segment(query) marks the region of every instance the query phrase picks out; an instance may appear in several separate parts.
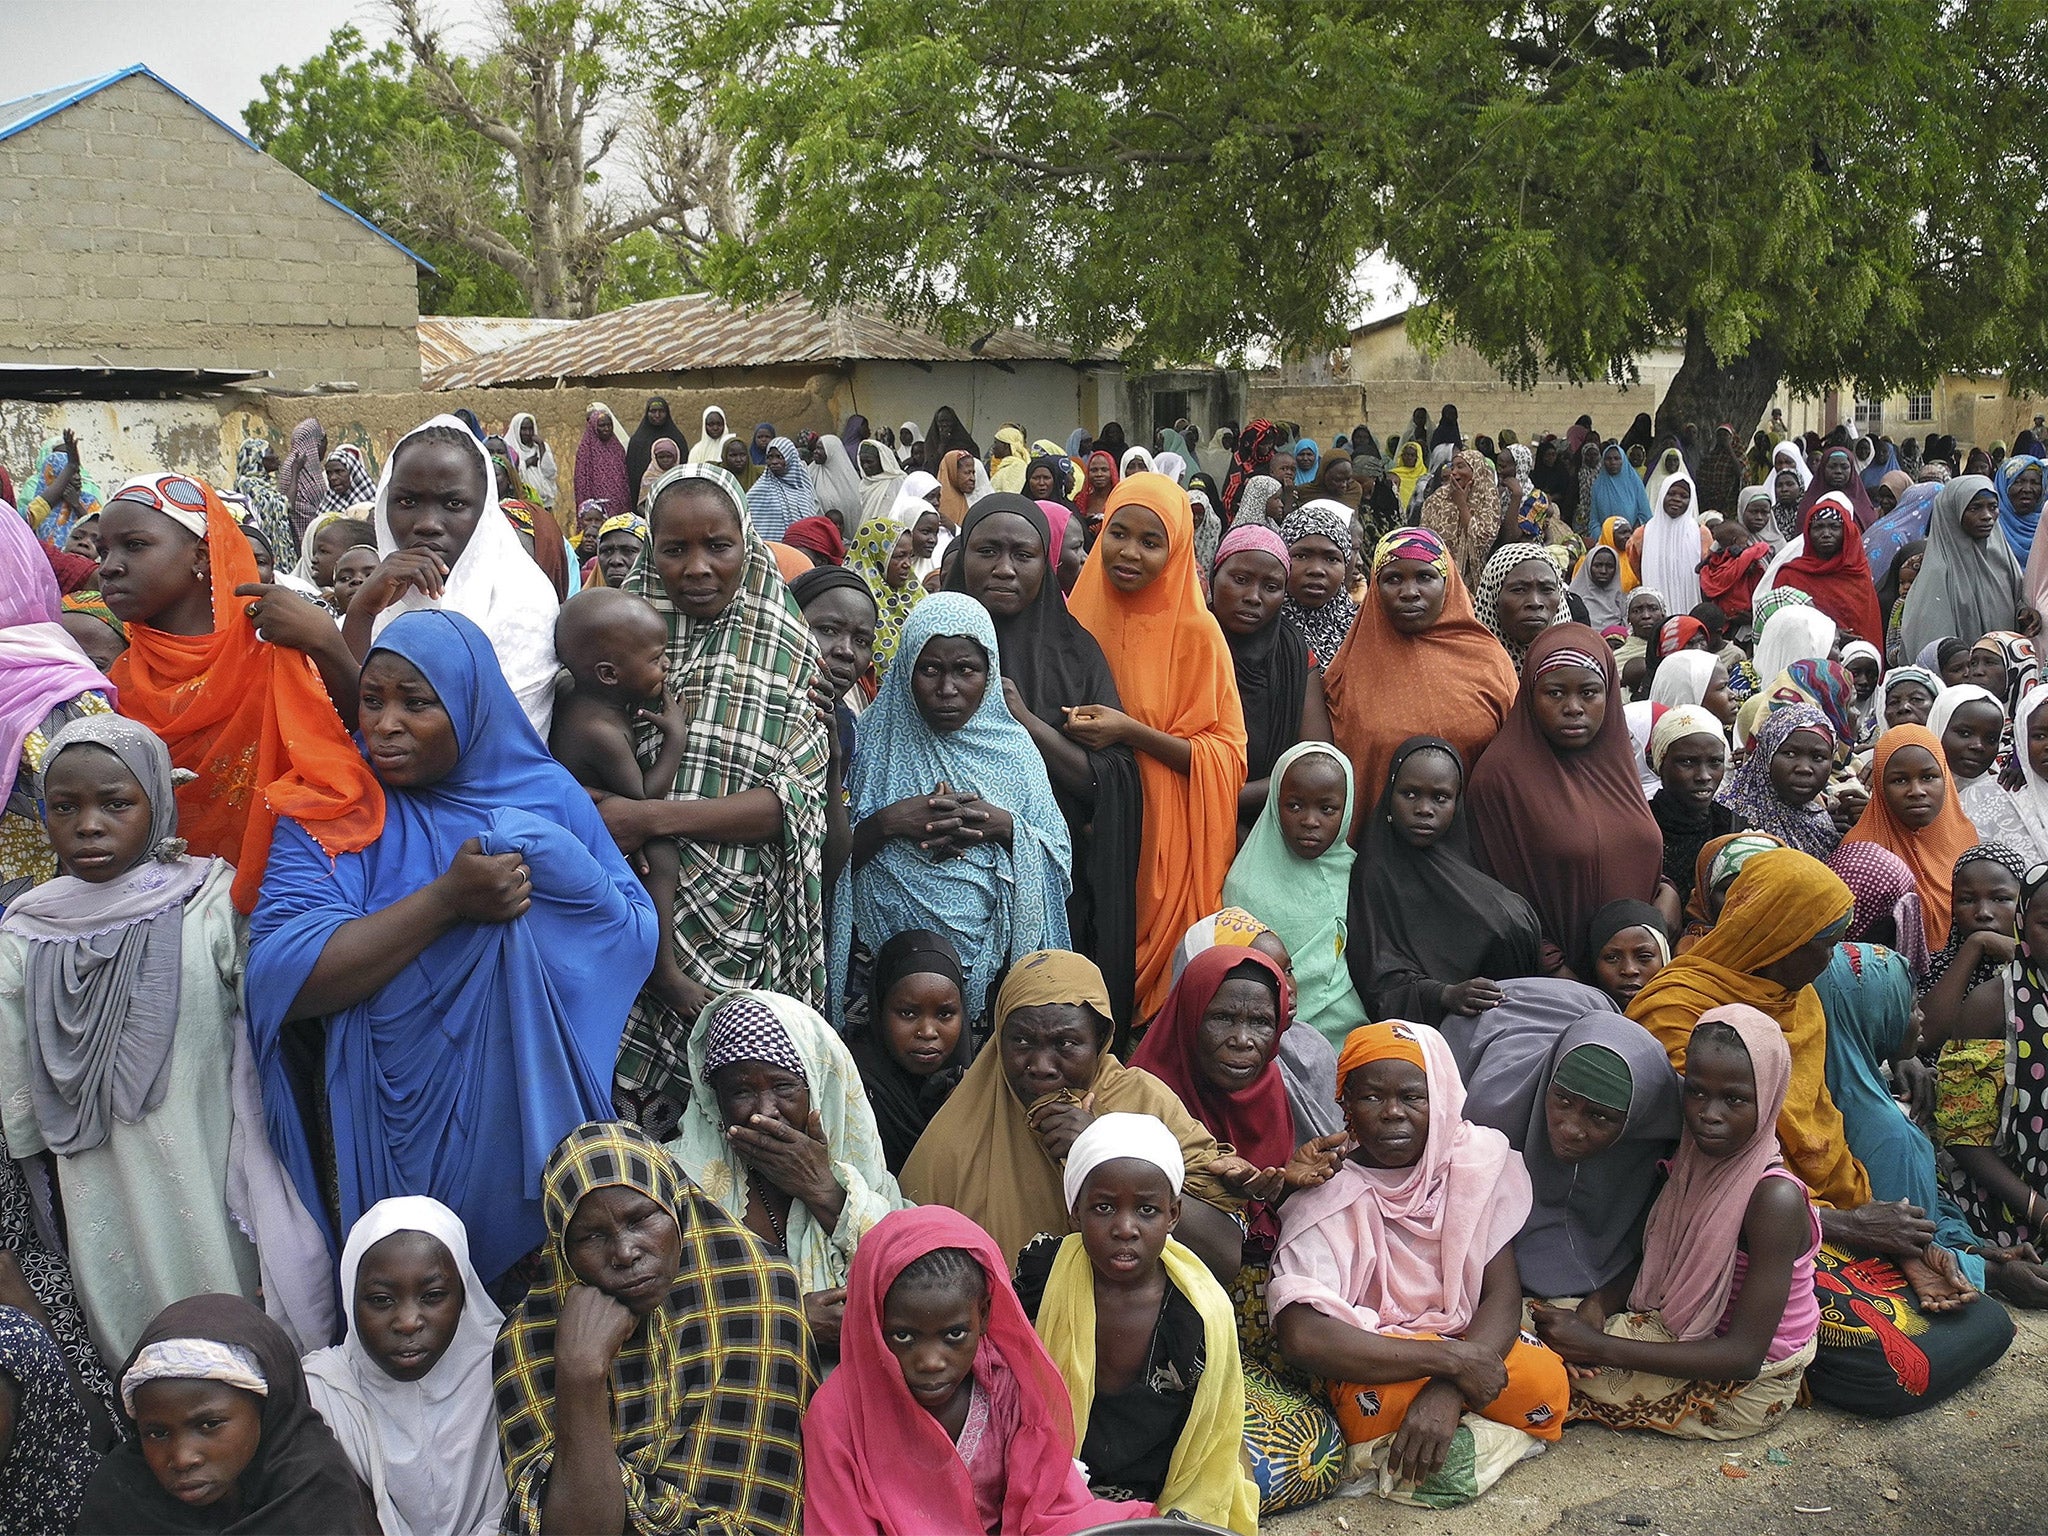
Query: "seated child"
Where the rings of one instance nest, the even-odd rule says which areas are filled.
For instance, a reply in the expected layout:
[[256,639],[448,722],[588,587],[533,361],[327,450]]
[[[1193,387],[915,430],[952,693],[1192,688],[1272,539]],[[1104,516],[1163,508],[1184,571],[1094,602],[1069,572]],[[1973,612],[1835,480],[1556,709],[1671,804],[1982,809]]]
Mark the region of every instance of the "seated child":
[[369,1485],[384,1536],[485,1536],[498,1531],[507,1498],[493,1393],[492,1351],[503,1315],[489,1297],[469,1258],[467,1232],[453,1210],[429,1197],[405,1196],[383,1199],[364,1213],[348,1234],[340,1262],[341,1292],[348,1305],[345,1343],[308,1354],[303,1362],[311,1404],[334,1433],[355,1472]]
[[1174,1135],[1154,1116],[1114,1113],[1096,1118],[1069,1148],[1063,1179],[1073,1232],[1063,1237],[1041,1236],[1019,1255],[1018,1295],[1066,1382],[1092,1490],[1102,1497],[1146,1499],[1168,1512],[1255,1536],[1261,1494],[1242,1466],[1247,1411],[1235,1319],[1229,1296],[1193,1254],[1171,1237],[1179,1218],[1184,1163]]
[[1775,1130],[1793,1067],[1781,1026],[1755,1009],[1733,1004],[1704,1014],[1686,1049],[1681,1143],[1645,1227],[1641,1268],[1619,1276],[1571,1311],[1539,1303],[1532,1310],[1540,1336],[1573,1366],[1572,1414],[1617,1428],[1642,1428],[1684,1438],[1730,1440],[1757,1434],[1793,1403],[1816,1351],[1820,1313],[1814,1287],[1814,1258],[1822,1241],[1819,1222],[1803,1182],[1784,1166]]
[[1241,908],[1276,931],[1292,957],[1297,1017],[1310,1023],[1334,1045],[1369,1018],[1346,962],[1351,873],[1357,855],[1348,837],[1354,818],[1353,772],[1348,756],[1326,742],[1301,742],[1281,755],[1271,773],[1266,805],[1224,880],[1223,903]]
[[158,736],[124,717],[98,713],[71,721],[49,743],[40,784],[46,827],[62,873],[16,898],[0,925],[0,1126],[14,1158],[53,1153],[78,1293],[95,1344],[106,1359],[120,1360],[163,1306],[196,1293],[258,1294],[258,1254],[228,1207],[231,1137],[268,1154],[264,1125],[237,1124],[232,1086],[245,943],[229,894],[235,870],[219,859],[186,857],[178,825],[171,758]]
[[[574,686],[557,698],[549,739],[550,753],[585,787],[635,800],[665,798],[674,784],[687,746],[691,713],[687,700],[666,690],[667,624],[643,597],[610,588],[592,588],[570,598],[560,610],[555,633],[556,653]],[[683,974],[669,940],[680,861],[672,841],[656,838],[643,847],[642,882],[654,903],[661,942],[645,989],[688,1024],[710,1000],[711,992]],[[651,727],[662,740],[657,756],[643,770],[636,756],[635,727]]]
[[1525,1164],[1500,1132],[1464,1120],[1464,1088],[1449,1046],[1434,1028],[1406,1023],[1380,1023],[1354,1030],[1339,1057],[1339,1090],[1356,1148],[1328,1182],[1289,1198],[1266,1297],[1283,1353],[1293,1367],[1323,1379],[1348,1445],[1353,1476],[1377,1469],[1381,1495],[1439,1505],[1477,1496],[1529,1449],[1525,1436],[1553,1442],[1560,1436],[1570,1398],[1564,1362],[1518,1330],[1523,1299],[1512,1243],[1532,1208],[1532,1185]]
[[1751,617],[1755,592],[1773,552],[1769,542],[1754,536],[1741,518],[1725,518],[1712,529],[1713,548],[1701,563],[1698,572],[1701,595],[1717,605],[1733,627],[1741,628]]
[[132,1536],[215,1530],[372,1536],[380,1530],[374,1505],[328,1428],[309,1403],[299,1360],[287,1334],[253,1305],[233,1296],[197,1295],[166,1308],[149,1324],[118,1381],[128,1437],[101,1462],[87,1487],[75,1530],[88,1536]]
[[1120,1505],[1094,1498],[1076,1461],[1073,1410],[1063,1381],[1019,1305],[1001,1252],[976,1223],[943,1206],[894,1211],[867,1231],[852,1263],[838,1369],[821,1385],[804,1418],[805,1529],[826,1536],[890,1536],[932,1532],[1011,1532],[1056,1536],[1155,1513],[1151,1504]]

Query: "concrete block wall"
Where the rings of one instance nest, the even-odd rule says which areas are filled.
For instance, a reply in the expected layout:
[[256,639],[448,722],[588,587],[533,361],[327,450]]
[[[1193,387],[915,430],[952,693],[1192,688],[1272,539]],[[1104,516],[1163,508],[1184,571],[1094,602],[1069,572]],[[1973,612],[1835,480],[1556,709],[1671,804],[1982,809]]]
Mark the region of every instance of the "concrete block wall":
[[131,76],[0,143],[0,361],[269,369],[280,388],[306,388],[345,379],[370,392],[418,389],[417,267],[402,251],[318,195],[311,186],[145,76]]

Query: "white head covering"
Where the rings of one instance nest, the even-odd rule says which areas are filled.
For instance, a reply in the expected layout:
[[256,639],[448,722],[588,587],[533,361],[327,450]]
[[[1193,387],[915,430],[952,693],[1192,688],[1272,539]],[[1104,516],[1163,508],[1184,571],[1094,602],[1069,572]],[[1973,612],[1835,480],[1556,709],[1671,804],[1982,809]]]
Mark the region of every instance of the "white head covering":
[[[700,437],[690,450],[687,462],[693,464],[721,464],[725,442],[737,436],[732,430],[732,419],[722,406],[714,405],[705,408],[700,423]],[[708,420],[712,414],[718,414],[724,422],[726,431],[721,435],[713,438],[708,427]]]
[[[187,509],[156,493],[156,484],[161,475],[154,473],[129,478],[107,500],[120,500],[132,489],[140,489],[148,494],[135,499],[151,507],[202,541],[207,537],[206,515],[204,509]],[[231,508],[243,498],[228,501]]]
[[1650,702],[1667,706],[1701,705],[1711,683],[1719,659],[1714,653],[1696,650],[1684,650],[1661,660],[1650,690]]
[[1166,452],[1159,455],[1154,465],[1155,472],[1166,475],[1184,488],[1189,477],[1189,471],[1185,460],[1178,453]]
[[119,1389],[124,1407],[134,1416],[134,1393],[142,1386],[157,1380],[209,1380],[246,1390],[260,1397],[267,1397],[267,1384],[255,1355],[247,1347],[206,1338],[192,1337],[161,1340],[144,1346],[119,1381]]
[[2040,858],[2048,848],[2048,781],[2032,766],[2028,746],[2028,729],[2031,716],[2048,702],[2048,684],[2038,685],[2023,695],[2016,710],[2013,730],[2015,759],[2023,777],[2023,786],[2011,794],[2012,807],[2032,840],[2031,858]]
[[1660,771],[1663,759],[1673,745],[1689,736],[1702,735],[1726,738],[1720,720],[1697,704],[1682,704],[1666,710],[1652,728],[1647,754],[1647,759],[1653,772]]
[[1133,445],[1126,450],[1119,466],[1119,477],[1123,478],[1137,472],[1156,472],[1154,459],[1150,451],[1140,446]]
[[843,442],[836,434],[826,434],[819,439],[824,462],[812,469],[819,511],[834,516],[844,527],[855,528],[862,509],[862,490],[860,478]]
[[1826,659],[1838,634],[1834,621],[1811,605],[1796,604],[1781,608],[1770,615],[1756,644],[1754,663],[1759,679],[1767,688],[1796,661]]
[[1927,729],[1939,740],[1943,738],[1955,712],[1961,707],[1972,702],[1990,703],[2004,716],[2004,702],[1987,688],[1973,684],[1960,684],[1943,688],[1938,694],[1929,714]]
[[1063,1179],[1063,1197],[1070,1212],[1089,1175],[1103,1163],[1125,1157],[1148,1162],[1165,1172],[1176,1197],[1181,1193],[1185,1178],[1185,1160],[1174,1134],[1155,1115],[1118,1112],[1099,1116],[1075,1139],[1068,1152]]
[[1811,474],[1801,448],[1793,442],[1785,441],[1779,443],[1773,448],[1771,458],[1774,475],[1777,468],[1776,460],[1781,456],[1789,456],[1793,462],[1803,490],[1811,482]]
[[1881,738],[1888,728],[1886,718],[1891,690],[1896,686],[1915,684],[1927,690],[1932,701],[1938,701],[1945,688],[1937,674],[1916,664],[1892,667],[1884,675],[1873,698],[1872,704],[1877,720],[1877,737]]
[[1661,777],[1649,767],[1647,758],[1656,716],[1656,705],[1648,700],[1628,702],[1625,707],[1625,719],[1632,741],[1634,765],[1646,801],[1653,799],[1662,786]]
[[559,605],[551,582],[523,547],[510,520],[501,512],[494,468],[481,443],[458,418],[443,413],[403,436],[387,456],[378,485],[373,514],[379,560],[397,552],[387,510],[390,481],[400,454],[411,439],[431,427],[451,427],[482,462],[486,497],[470,539],[444,580],[442,596],[436,601],[413,589],[376,617],[373,634],[381,632],[398,614],[416,609],[444,609],[464,615],[478,625],[490,640],[501,669],[525,713],[545,741],[550,726],[557,669],[553,632]]
[[[504,440],[522,476],[540,494],[545,508],[552,510],[558,487],[557,467],[552,451],[540,433],[537,421],[530,412],[514,413],[506,425]],[[533,422],[535,429],[535,445],[529,446],[522,441],[520,427],[523,422]]]
[[[1666,596],[1668,614],[1687,614],[1701,602],[1697,570],[1702,557],[1698,516],[1700,497],[1691,476],[1681,467],[1662,477],[1650,492],[1651,516],[1644,529],[1641,580]],[[1665,513],[1663,498],[1673,484],[1683,483],[1690,493],[1686,511],[1675,517]]]
[[[451,1209],[430,1197],[406,1196],[383,1199],[366,1211],[349,1232],[340,1262],[340,1284],[348,1331],[344,1344],[316,1351],[303,1361],[311,1403],[334,1432],[354,1468],[372,1488],[384,1536],[464,1536],[498,1529],[507,1496],[500,1458],[492,1380],[492,1352],[503,1317],[471,1264],[465,1226]],[[389,1377],[361,1343],[355,1312],[355,1281],[364,1254],[386,1236],[409,1231],[423,1232],[443,1244],[455,1262],[464,1290],[463,1312],[448,1350],[424,1377],[408,1384]]]

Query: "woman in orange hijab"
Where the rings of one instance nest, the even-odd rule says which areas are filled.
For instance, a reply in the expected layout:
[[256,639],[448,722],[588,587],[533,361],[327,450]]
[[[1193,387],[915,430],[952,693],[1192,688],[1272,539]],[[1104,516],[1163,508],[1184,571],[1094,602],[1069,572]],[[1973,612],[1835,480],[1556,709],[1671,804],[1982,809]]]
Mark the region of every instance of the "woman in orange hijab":
[[1940,950],[1948,941],[1951,916],[1953,868],[1960,855],[1979,841],[1976,829],[1962,808],[1937,737],[1923,725],[1902,725],[1886,730],[1877,745],[1872,772],[1872,794],[1861,817],[1843,843],[1870,842],[1897,855],[1912,873],[1919,894],[1924,931],[1930,953]]
[[[322,674],[352,702],[356,668],[330,615],[259,581],[253,549],[213,489],[184,475],[160,474],[130,480],[102,508],[101,597],[127,627],[129,646],[110,669],[120,711],[163,739],[175,767],[198,775],[176,791],[180,833],[194,855],[218,856],[235,866],[232,902],[245,915],[256,905],[277,816],[292,816],[331,857],[368,848],[383,829],[383,791],[351,741]],[[306,613],[319,623],[302,629]]]
[[[1359,786],[1384,786],[1396,749],[1412,736],[1433,735],[1449,741],[1463,757],[1468,775],[1510,714],[1518,695],[1518,674],[1501,644],[1476,618],[1470,596],[1442,540],[1425,528],[1396,528],[1382,538],[1373,555],[1367,592],[1349,633],[1325,672],[1324,686],[1335,742],[1351,760]],[[1360,821],[1369,797],[1360,794]]]
[[1137,753],[1144,801],[1138,881],[1137,1017],[1150,1018],[1169,991],[1173,950],[1188,926],[1221,907],[1221,887],[1236,851],[1236,799],[1247,778],[1247,739],[1232,660],[1221,629],[1204,602],[1194,560],[1192,508],[1186,493],[1168,476],[1141,472],[1123,479],[1108,498],[1102,531],[1069,597],[1069,610],[1100,644],[1113,674],[1123,709],[1087,704],[1068,710],[1065,732],[1091,751],[1126,744]]

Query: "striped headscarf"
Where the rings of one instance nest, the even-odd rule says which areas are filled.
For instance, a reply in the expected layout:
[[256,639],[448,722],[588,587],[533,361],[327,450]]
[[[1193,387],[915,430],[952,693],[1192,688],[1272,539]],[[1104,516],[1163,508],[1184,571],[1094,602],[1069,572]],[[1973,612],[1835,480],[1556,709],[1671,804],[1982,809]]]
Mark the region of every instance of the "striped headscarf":
[[1441,576],[1448,576],[1450,565],[1448,552],[1442,540],[1432,531],[1417,527],[1394,528],[1381,539],[1374,552],[1370,570],[1375,577],[1386,564],[1396,560],[1412,561],[1429,566]]

